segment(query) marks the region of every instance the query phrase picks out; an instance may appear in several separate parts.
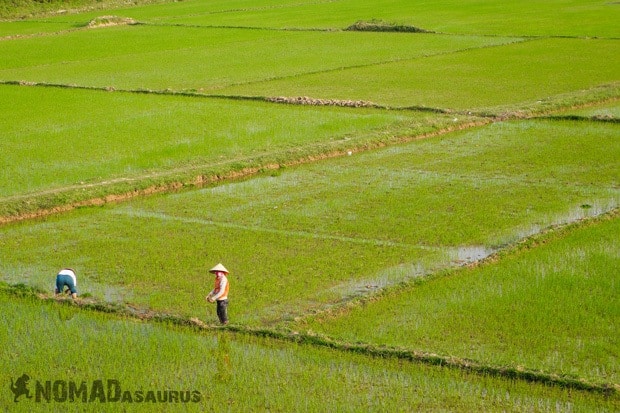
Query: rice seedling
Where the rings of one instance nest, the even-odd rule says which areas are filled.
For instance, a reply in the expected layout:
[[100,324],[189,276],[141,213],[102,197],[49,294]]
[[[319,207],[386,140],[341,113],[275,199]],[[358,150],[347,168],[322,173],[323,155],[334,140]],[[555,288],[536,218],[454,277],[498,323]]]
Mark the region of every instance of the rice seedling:
[[309,3],[297,3],[285,1],[262,1],[208,2],[187,0],[183,2],[146,7],[130,8],[118,12],[143,20],[163,24],[241,27],[264,27],[284,29],[298,28],[315,29],[343,29],[359,21],[379,20],[400,25],[414,26],[437,32],[494,35],[506,35],[592,37],[618,38],[619,32],[616,23],[620,13],[615,3],[592,0],[561,0],[550,2],[525,1],[507,4],[498,0],[488,0],[471,3],[455,3],[451,1],[440,1],[425,3],[383,0],[370,3],[359,0],[325,1],[316,1]]
[[[233,262],[231,281],[237,293],[230,311],[236,322],[269,322],[316,307],[322,303],[341,299],[339,292],[329,292],[330,288],[366,278],[385,267],[399,265],[402,260],[426,263],[430,266],[444,255],[439,251],[431,251],[406,245],[393,247],[379,243],[350,241],[345,238],[315,236],[311,233],[261,231],[240,226],[236,228],[173,217],[127,214],[117,210],[81,211],[59,221],[52,220],[35,227],[16,225],[13,230],[2,233],[2,250],[9,251],[17,246],[16,255],[2,262],[3,278],[11,282],[24,282],[50,292],[55,272],[69,260],[82,276],[81,289],[99,298],[114,301],[119,299],[135,305],[194,316],[209,321],[213,315],[204,298],[214,283],[206,268],[213,261]],[[364,257],[369,257],[370,249],[381,251],[383,258],[370,265]],[[334,248],[346,250],[347,257],[330,253]],[[277,298],[271,293],[274,287],[280,289]],[[360,293],[354,290],[345,293]]]
[[[493,125],[482,129],[297,167],[253,179],[164,196],[153,197],[110,208],[77,211],[72,214],[43,221],[3,227],[0,237],[0,244],[7,253],[2,263],[3,279],[16,283],[22,280],[47,290],[55,271],[69,263],[84,274],[84,286],[98,297],[121,298],[127,302],[203,318],[205,313],[204,294],[210,290],[211,279],[205,273],[210,262],[233,262],[237,305],[231,311],[240,323],[269,323],[288,318],[445,267],[472,260],[454,255],[457,248],[492,250],[547,226],[595,215],[617,207],[615,125],[588,125],[577,123],[559,127],[557,136],[550,127],[554,121],[527,121]],[[276,299],[272,293],[274,287],[279,290]],[[178,274],[171,285],[171,274]],[[577,147],[581,156],[574,156]]]
[[53,33],[65,30],[70,30],[75,28],[73,24],[62,22],[52,23],[54,22],[26,21],[22,20],[10,21],[4,21],[0,20],[0,39],[3,41],[7,41],[10,39],[18,37],[35,36],[39,36],[45,33]]
[[[252,30],[221,28],[133,25],[67,32],[53,36],[19,38],[0,42],[0,51],[5,57],[0,64],[0,79],[10,81],[46,82],[56,84],[153,90],[186,90],[214,94],[229,94],[221,89],[230,86],[250,84],[276,79],[293,79],[309,73],[338,72],[345,68],[370,66],[465,50],[520,41],[514,38],[463,36],[422,35],[414,40],[391,33],[370,33]],[[300,96],[286,92],[290,96]]]
[[308,74],[290,79],[277,79],[223,88],[220,93],[231,95],[269,96],[276,90],[278,94],[311,96],[318,98],[368,100],[381,104],[400,107],[415,106],[461,110],[475,110],[500,113],[512,105],[534,104],[552,96],[615,82],[620,78],[619,69],[614,65],[609,65],[609,56],[618,55],[618,42],[614,40],[592,39],[539,39],[493,47],[479,48],[460,52],[362,67],[352,67],[345,70]]
[[12,209],[26,210],[34,206],[37,193],[45,199],[38,206],[68,202],[62,197],[89,199],[117,192],[127,192],[168,181],[190,181],[201,175],[222,176],[249,166],[258,169],[270,164],[286,163],[312,154],[317,155],[371,142],[379,142],[405,134],[425,133],[455,124],[448,116],[360,109],[286,106],[244,101],[228,101],[177,96],[155,96],[57,88],[35,88],[3,84],[0,106],[5,121],[0,128],[4,137],[0,146],[3,156],[0,162],[0,192],[3,215]]
[[[0,352],[0,381],[7,384],[0,396],[0,405],[13,411],[100,411],[102,407],[107,411],[202,411],[215,408],[229,410],[272,410],[323,411],[326,405],[337,411],[407,411],[411,409],[465,411],[537,410],[612,411],[618,407],[618,400],[593,393],[574,391],[496,378],[473,375],[458,371],[307,346],[226,333],[203,333],[161,325],[152,325],[52,304],[38,303],[1,294],[0,307],[7,323],[0,333],[0,342],[4,343]],[[30,377],[26,387],[30,394],[19,394],[16,403],[8,384],[25,374]]]
[[[618,147],[616,113],[620,70],[610,62],[618,53],[618,6],[597,1],[505,2],[490,0],[456,6],[454,2],[342,1],[230,0],[167,2],[148,6],[107,1],[84,13],[69,12],[34,20],[0,22],[0,111],[1,115],[0,218],[78,208],[67,214],[0,226],[0,280],[0,310],[5,315],[0,335],[1,408],[13,411],[168,411],[172,410],[291,411],[437,411],[618,411],[618,353]],[[215,311],[203,300],[213,281],[206,270],[221,260],[231,269],[231,325],[215,329]],[[50,298],[55,272],[67,265],[77,268],[82,305],[61,304]],[[602,101],[608,106],[571,111],[566,117],[509,121]],[[12,13],[37,13],[50,6],[21,4]],[[382,32],[346,31],[358,21]],[[91,208],[119,198],[137,197],[125,204]],[[140,24],[89,27],[89,22],[124,22]],[[457,269],[495,253],[484,265]],[[556,229],[561,225],[608,213],[604,217]],[[23,393],[27,374],[32,394]],[[470,130],[436,136],[466,126]],[[140,198],[157,191],[170,193]]]
[[476,268],[460,270],[401,291],[395,291],[363,307],[353,308],[336,318],[326,316],[299,326],[348,340],[370,341],[379,344],[427,349],[461,358],[485,361],[495,365],[522,366],[611,383],[618,383],[618,348],[617,329],[620,313],[618,297],[618,241],[617,234],[620,222],[616,217],[565,234],[532,249],[517,251],[495,263]]

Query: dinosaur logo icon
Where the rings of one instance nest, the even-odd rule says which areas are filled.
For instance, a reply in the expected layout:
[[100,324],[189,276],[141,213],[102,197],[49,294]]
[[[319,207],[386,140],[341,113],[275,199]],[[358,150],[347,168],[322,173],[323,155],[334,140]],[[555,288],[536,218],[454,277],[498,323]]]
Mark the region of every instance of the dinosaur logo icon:
[[18,402],[18,398],[23,395],[30,399],[32,397],[28,388],[28,383],[31,377],[24,373],[21,377],[19,377],[14,383],[11,377],[11,382],[10,389],[13,393],[15,397],[14,398],[14,402]]

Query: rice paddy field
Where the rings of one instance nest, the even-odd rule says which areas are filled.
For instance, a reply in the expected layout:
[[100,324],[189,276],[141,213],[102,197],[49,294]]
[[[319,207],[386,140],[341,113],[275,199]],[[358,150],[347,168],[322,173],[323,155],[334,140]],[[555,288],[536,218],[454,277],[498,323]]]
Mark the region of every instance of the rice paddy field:
[[[620,410],[619,161],[620,5],[615,2],[558,0],[547,2],[451,1],[349,0],[298,2],[283,0],[90,2],[79,0],[42,3],[18,0],[0,8],[0,256],[0,367],[0,410],[7,411],[461,411],[612,412]],[[214,284],[209,269],[220,261],[230,270],[230,324],[222,327],[205,297]],[[54,275],[66,266],[78,274],[78,300],[53,296]]]

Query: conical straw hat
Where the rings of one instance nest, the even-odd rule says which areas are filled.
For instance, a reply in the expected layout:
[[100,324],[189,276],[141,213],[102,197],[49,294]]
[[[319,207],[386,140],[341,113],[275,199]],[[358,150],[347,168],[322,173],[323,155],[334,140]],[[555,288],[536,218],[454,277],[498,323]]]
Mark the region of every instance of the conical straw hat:
[[227,274],[230,272],[220,263],[219,262],[216,266],[209,270],[209,272],[213,273],[218,272],[223,272]]

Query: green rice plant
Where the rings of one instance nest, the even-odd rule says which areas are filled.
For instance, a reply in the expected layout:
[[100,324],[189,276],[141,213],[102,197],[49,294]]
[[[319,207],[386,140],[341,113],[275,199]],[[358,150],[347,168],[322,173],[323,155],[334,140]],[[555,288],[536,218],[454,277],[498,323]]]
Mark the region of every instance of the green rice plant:
[[[618,126],[614,124],[544,120],[498,122],[481,128],[457,132],[437,139],[421,141],[408,147],[411,161],[427,172],[465,176],[473,174],[482,179],[492,182],[494,178],[508,177],[522,183],[534,186],[538,183],[552,182],[558,186],[616,188],[620,178],[616,157],[620,149],[620,143],[617,138]],[[385,150],[397,156],[403,149],[394,148]]]
[[[196,193],[175,195],[162,202],[158,199],[141,202],[138,210],[217,222],[229,222],[249,226],[266,226],[286,231],[307,231],[311,228],[322,233],[379,240],[417,245],[485,245],[496,247],[515,240],[515,230],[525,234],[557,222],[558,214],[565,220],[573,220],[616,207],[618,203],[617,185],[618,171],[616,159],[619,150],[616,125],[592,125],[575,122],[521,121],[498,123],[474,130],[458,132],[437,138],[425,140],[287,171],[280,175],[206,190]],[[213,202],[231,206],[205,209],[199,206]],[[587,204],[594,208],[581,207]]]
[[[6,57],[0,62],[0,79],[10,81],[44,82],[58,84],[104,87],[113,87],[118,89],[189,90],[214,94],[224,87],[284,78],[289,80],[309,73],[338,72],[345,68],[374,65],[454,52],[461,50],[515,42],[520,39],[497,37],[419,35],[413,39],[394,33],[315,32],[301,31],[282,31],[170,26],[127,25],[66,32],[53,36],[18,38],[0,42],[0,53]],[[276,88],[268,96],[278,96]]]
[[[568,106],[617,98],[619,71],[608,62],[617,54],[617,6],[587,1],[520,2],[512,5],[489,0],[469,4],[400,2],[320,1],[305,4],[286,1],[187,1],[153,7],[127,8],[114,15],[134,18],[145,25],[86,29],[86,23],[103,15],[99,11],[0,27],[0,79],[13,83],[45,82],[83,89],[31,88],[2,84],[3,142],[2,215],[56,207],[125,192],[140,194],[176,183],[202,182],[266,169],[261,177],[136,201],[118,207],[86,208],[53,218],[0,227],[0,277],[22,298],[0,296],[5,328],[0,329],[2,383],[28,373],[36,380],[88,382],[111,378],[134,390],[196,389],[201,399],[181,410],[228,410],[335,411],[443,410],[454,411],[617,411],[617,394],[608,397],[411,364],[405,356],[417,348],[442,354],[428,360],[468,359],[491,374],[504,366],[519,379],[540,368],[544,377],[574,377],[573,381],[617,383],[617,278],[617,218],[576,233],[562,232],[557,241],[526,252],[520,248],[497,263],[422,280],[426,274],[469,262],[549,226],[597,215],[618,207],[617,123],[551,120],[504,122],[438,138],[366,153],[360,151],[471,122],[462,115],[438,115],[448,110],[504,116],[525,116]],[[314,332],[303,334],[306,346],[231,334],[255,326],[293,326],[296,317],[338,308],[360,297],[372,297],[341,319],[312,318],[298,327],[331,333],[338,338],[314,341],[333,350],[310,347]],[[206,270],[221,260],[232,270],[231,315],[233,326],[220,334],[178,328],[191,316],[214,322],[214,310],[202,299],[213,283]],[[439,109],[425,114],[372,109],[286,107],[258,102],[199,98],[204,93],[245,97],[279,96],[361,101],[393,106]],[[80,293],[90,309],[120,313],[106,316],[56,304],[28,301],[31,286],[50,296],[55,271],[69,264],[78,269]],[[456,33],[493,34],[487,37],[382,33],[246,30],[211,26],[343,29],[356,21],[375,19],[401,26]],[[84,411],[84,405],[55,400],[34,405],[34,409]],[[170,404],[109,404],[106,410],[170,410]],[[284,170],[269,169],[349,151],[351,156]],[[170,327],[122,319],[133,311],[179,325]],[[14,403],[6,388],[0,407],[33,411],[33,403]],[[60,30],[52,36],[17,38],[9,36]],[[524,42],[521,35],[570,36]],[[144,93],[102,93],[118,87]],[[85,406],[100,411],[101,403]]]
[[617,215],[594,224],[553,237],[532,249],[520,249],[504,256],[499,261],[474,268],[463,269],[398,291],[394,289],[379,300],[350,310],[337,317],[325,316],[300,324],[297,329],[310,329],[347,340],[356,340],[423,350],[500,365],[521,366],[611,383],[618,383],[618,348],[617,327],[620,320],[620,306],[618,286],[618,232],[620,225]]
[[[1,263],[3,279],[12,283],[23,282],[51,293],[56,272],[62,267],[70,265],[78,271],[80,292],[88,292],[99,299],[113,302],[122,301],[144,308],[197,317],[210,322],[215,320],[215,308],[205,301],[205,296],[213,287],[213,277],[206,271],[221,260],[231,269],[231,318],[238,323],[269,323],[282,318],[291,318],[347,296],[363,293],[377,287],[377,282],[386,282],[390,279],[375,276],[387,267],[397,267],[403,262],[416,262],[430,268],[448,259],[443,252],[406,245],[396,246],[372,240],[367,241],[298,231],[273,231],[196,219],[162,215],[151,215],[134,210],[83,211],[36,225],[18,225],[2,233],[0,244],[3,251],[17,250]],[[408,276],[413,269],[406,267],[391,277],[397,279]],[[372,255],[375,262],[368,262]]]
[[[69,307],[9,297],[1,294],[0,309],[4,315],[5,327],[0,330],[0,380],[7,385],[0,395],[0,405],[11,411],[102,411],[203,411],[208,410],[255,411],[271,410],[312,412],[325,411],[326,406],[335,411],[406,411],[415,410],[484,411],[522,410],[535,411],[615,411],[618,407],[618,398],[591,393],[471,374],[462,371],[393,360],[376,358],[334,350],[228,333],[204,333],[162,325],[153,325],[74,309]],[[22,394],[16,403],[8,384],[27,373],[31,400]],[[173,391],[181,395],[170,402]],[[190,398],[180,400],[188,391]],[[83,383],[82,393],[75,394]],[[49,392],[44,393],[49,381]]]
[[55,33],[67,30],[75,29],[75,24],[71,23],[63,22],[26,21],[22,20],[12,21],[0,21],[0,41],[5,42],[17,37],[40,36],[47,33],[48,34]]
[[269,80],[224,88],[221,93],[232,95],[264,96],[274,94],[311,96],[317,98],[367,100],[386,105],[399,107],[416,106],[461,110],[471,110],[503,112],[510,106],[527,104],[531,106],[552,96],[617,82],[620,77],[620,70],[616,65],[609,65],[609,58],[619,54],[618,41],[598,39],[539,39],[529,41],[433,56],[421,59],[411,59],[371,66],[351,67],[344,70],[305,74],[291,78]]
[[558,0],[542,2],[532,0],[508,3],[497,0],[472,1],[467,2],[448,0],[422,3],[418,2],[382,0],[369,3],[361,0],[315,1],[306,3],[265,1],[253,2],[246,1],[228,2],[205,2],[189,1],[138,9],[128,9],[126,13],[140,19],[162,23],[213,26],[248,27],[343,29],[361,20],[380,20],[398,25],[413,26],[433,31],[448,33],[522,36],[543,36],[602,37],[617,38],[620,32],[615,24],[620,16],[620,11],[615,3],[592,0]]
[[237,323],[269,323],[298,316],[450,265],[463,264],[551,225],[593,216],[618,206],[616,125],[528,121],[493,124],[489,127],[292,168],[248,180],[139,200],[115,207],[83,210],[44,221],[5,226],[0,233],[0,248],[8,252],[0,265],[3,279],[12,283],[23,282],[50,291],[53,274],[67,264],[84,274],[84,288],[100,299],[123,301],[160,310],[211,319],[213,315],[203,299],[213,280],[205,271],[220,260],[232,268],[235,305],[230,307]]
[[[370,109],[353,110],[345,108],[284,106],[257,102],[196,98],[191,97],[118,93],[58,88],[38,88],[2,84],[0,88],[5,99],[0,100],[0,110],[3,114],[0,171],[1,213],[5,216],[13,210],[26,211],[32,208],[53,207],[67,202],[105,196],[111,193],[129,192],[163,182],[192,180],[201,175],[222,175],[248,167],[258,168],[333,151],[396,137],[431,132],[440,128],[454,125],[450,117],[406,112],[389,112]],[[32,200],[37,196],[51,198],[38,202]]]

